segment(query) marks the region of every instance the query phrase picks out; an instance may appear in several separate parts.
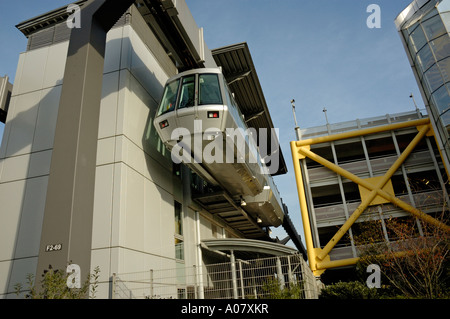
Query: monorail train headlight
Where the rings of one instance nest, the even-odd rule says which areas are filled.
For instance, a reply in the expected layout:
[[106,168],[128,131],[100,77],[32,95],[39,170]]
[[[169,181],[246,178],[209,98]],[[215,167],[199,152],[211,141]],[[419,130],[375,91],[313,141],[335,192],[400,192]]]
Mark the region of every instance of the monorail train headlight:
[[161,129],[163,129],[169,126],[169,124],[167,120],[165,120],[161,122],[160,121],[159,125]]
[[207,113],[207,117],[210,118],[217,118],[221,117],[219,115],[219,111],[208,111]]

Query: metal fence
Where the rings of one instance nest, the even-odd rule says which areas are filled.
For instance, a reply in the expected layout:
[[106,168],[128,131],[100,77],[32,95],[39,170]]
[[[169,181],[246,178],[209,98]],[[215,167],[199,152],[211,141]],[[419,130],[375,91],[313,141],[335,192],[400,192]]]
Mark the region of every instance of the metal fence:
[[214,299],[318,299],[319,289],[318,282],[301,255],[289,255],[285,256],[247,260],[237,260],[233,262],[205,265],[201,267],[185,267],[181,265],[174,269],[154,269],[144,272],[113,274],[112,291],[113,298],[119,299]]

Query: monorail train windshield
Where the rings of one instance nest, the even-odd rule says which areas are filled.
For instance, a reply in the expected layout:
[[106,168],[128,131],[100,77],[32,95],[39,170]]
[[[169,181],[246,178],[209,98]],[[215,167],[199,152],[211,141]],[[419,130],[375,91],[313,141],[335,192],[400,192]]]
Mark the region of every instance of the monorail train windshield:
[[246,211],[256,219],[257,215],[262,221],[261,226],[273,225],[277,226],[282,223],[284,214],[280,204],[281,200],[257,145],[257,137],[258,133],[255,128],[249,128],[220,69],[206,68],[186,71],[175,76],[168,80],[154,121],[154,125],[162,141],[171,152],[172,160],[184,163],[212,186],[224,189],[236,200],[244,198],[247,205]]
[[178,90],[180,79],[177,80],[172,82],[166,85],[162,100],[159,109],[157,113],[157,117],[163,114],[174,110],[178,93]]
[[[182,77],[171,82],[166,85],[157,115],[157,116],[179,109],[196,106],[209,105],[222,105],[223,102],[218,74],[199,74],[197,75],[190,75]],[[196,97],[194,93],[198,91],[198,97]]]
[[200,74],[199,77],[199,105],[219,104],[223,104],[218,76],[217,74]]

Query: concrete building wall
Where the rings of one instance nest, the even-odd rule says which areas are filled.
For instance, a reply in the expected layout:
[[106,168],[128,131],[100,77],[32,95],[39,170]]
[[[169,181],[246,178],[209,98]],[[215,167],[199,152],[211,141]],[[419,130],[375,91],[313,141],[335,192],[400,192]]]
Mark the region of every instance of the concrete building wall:
[[[167,74],[153,55],[130,25],[112,29],[108,34],[100,119],[92,251],[92,264],[101,268],[101,281],[109,281],[112,272],[120,272],[174,266],[174,233],[167,230],[174,229],[174,197],[182,202],[182,192],[179,185],[177,190],[172,181],[172,164],[151,123],[164,83],[171,74]],[[0,184],[2,208],[2,221],[0,229],[3,245],[0,254],[0,273],[1,293],[12,292],[14,284],[25,281],[26,274],[35,272],[39,246],[54,133],[68,45],[68,41],[58,44],[22,53],[19,61],[9,115],[0,152]],[[101,296],[107,296],[104,288]]]
[[[198,208],[191,200],[189,195],[189,178],[182,178],[173,173],[173,165],[169,153],[161,142],[153,126],[153,118],[166,80],[178,71],[152,34],[142,32],[142,18],[133,8],[131,22],[112,29],[107,38],[99,128],[91,262],[91,270],[99,266],[100,274],[97,298],[111,297],[110,286],[113,274],[158,269],[174,269],[181,266],[198,264],[198,241],[196,212]],[[14,284],[25,283],[27,274],[35,274],[38,256],[53,143],[68,46],[68,40],[24,52],[20,55],[12,97],[0,152],[0,195],[2,222],[0,226],[0,238],[3,244],[0,250],[0,296],[14,298]],[[200,239],[225,236],[225,225],[203,211],[200,215]],[[184,260],[178,260],[175,255],[175,201],[182,203],[183,223]],[[234,231],[228,227],[227,233],[230,237]]]
[[0,252],[0,294],[10,290],[18,282],[23,282],[26,274],[35,272],[39,247],[51,155],[57,112],[61,91],[63,74],[68,45],[66,42],[20,54],[11,101],[0,152],[0,198],[2,214],[2,221],[0,225],[0,234],[2,245]]
[[108,46],[105,58],[105,70],[102,97],[97,163],[91,269],[99,265],[101,272],[99,297],[108,297],[109,281],[113,273],[131,272],[154,268],[175,268],[174,230],[174,200],[182,201],[182,193],[179,186],[173,182],[172,165],[169,155],[159,141],[152,125],[152,117],[155,112],[165,82],[171,74],[167,74],[131,26],[127,25],[110,31],[108,35]]
[[[96,298],[111,298],[111,282],[114,274],[166,269],[176,269],[181,278],[186,268],[201,264],[200,241],[205,239],[239,237],[244,236],[219,217],[202,209],[191,198],[191,176],[188,167],[174,167],[170,154],[161,142],[153,124],[153,119],[166,80],[179,71],[136,7],[132,6],[108,33],[106,45],[100,113],[92,234],[91,271],[98,266],[100,270],[99,285]],[[41,241],[47,192],[56,127],[68,51],[70,34],[62,23],[46,27],[37,24],[38,31],[33,30],[34,19],[25,22],[21,30],[29,39],[27,50],[20,55],[10,106],[0,151],[0,239],[2,243],[0,251],[0,297],[15,298],[14,287],[18,282],[26,285],[27,274],[34,274],[38,280],[41,274],[36,274]],[[180,17],[188,22],[190,37],[195,38],[195,47],[200,50],[206,67],[216,67],[211,53],[203,41],[202,32],[192,22],[194,21],[183,1],[179,3]],[[178,208],[178,202],[181,206],[182,233],[177,233],[175,213]]]

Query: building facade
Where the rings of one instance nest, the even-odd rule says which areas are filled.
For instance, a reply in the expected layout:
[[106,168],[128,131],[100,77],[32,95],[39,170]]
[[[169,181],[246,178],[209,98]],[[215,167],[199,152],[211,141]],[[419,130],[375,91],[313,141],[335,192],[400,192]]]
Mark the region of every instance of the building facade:
[[9,81],[9,77],[7,76],[3,76],[5,77],[0,77],[0,122],[5,123],[7,114],[9,107],[12,91],[13,86],[12,85]]
[[[400,220],[415,216],[417,234],[421,234],[421,221],[423,217],[418,211],[423,212],[427,221],[433,221],[428,217],[436,217],[448,203],[448,180],[436,141],[432,133],[429,118],[418,110],[415,112],[408,112],[308,128],[301,130],[301,141],[291,143],[294,159],[294,166],[298,162],[296,174],[305,230],[305,237],[310,264],[316,276],[323,275],[324,280],[331,280],[336,274],[340,280],[348,275],[344,271],[352,270],[358,259],[360,253],[357,238],[366,230],[365,225],[374,221],[380,221],[382,234],[380,241],[395,242],[396,236],[389,232],[386,225],[392,218]],[[382,189],[384,196],[378,196],[369,191]]]
[[[243,86],[259,90],[256,97],[265,103],[246,43],[221,49],[213,53],[204,43],[201,30],[197,26],[184,1],[149,1],[144,5],[132,5],[110,29],[106,38],[99,113],[98,136],[94,136],[96,144],[95,183],[92,206],[83,218],[75,214],[66,216],[64,211],[49,212],[49,201],[58,202],[58,198],[49,187],[55,164],[55,144],[71,138],[60,134],[63,95],[71,89],[64,86],[72,47],[74,34],[66,22],[70,12],[64,7],[21,23],[17,27],[28,39],[27,50],[20,55],[11,101],[0,151],[0,235],[2,242],[0,253],[0,295],[5,298],[15,298],[13,285],[25,282],[27,274],[40,275],[41,270],[51,264],[55,268],[63,267],[67,262],[76,264],[78,260],[68,260],[67,249],[79,241],[88,247],[81,259],[90,264],[81,271],[82,279],[97,266],[101,269],[97,297],[110,299],[113,274],[136,272],[152,269],[178,269],[180,275],[186,267],[203,266],[202,250],[208,249],[201,240],[252,238],[252,250],[260,240],[272,246],[268,251],[287,252],[269,237],[269,227],[262,227],[233,200],[223,203],[205,203],[194,199],[194,193],[205,185],[186,166],[173,164],[170,154],[161,142],[152,123],[166,80],[182,70],[197,67],[223,67],[227,80],[239,79],[233,84],[238,102],[245,99]],[[249,117],[255,111],[264,115],[254,119],[253,125],[272,126],[266,103],[254,105],[242,105],[242,112]],[[289,249],[288,253],[303,252],[300,239],[288,217],[282,224],[299,249]],[[233,53],[240,52],[245,57],[240,61],[242,69],[226,68]],[[84,0],[75,3],[87,11],[102,1]],[[59,233],[68,241],[54,242],[50,238]],[[286,173],[284,160],[282,154],[279,174]],[[64,218],[59,224],[51,220],[52,216]],[[64,250],[67,255],[54,259],[55,265],[52,258]],[[213,206],[217,209],[222,204],[222,210],[213,212]],[[82,196],[73,205],[84,202]],[[215,260],[208,253],[208,263]],[[282,206],[287,217],[287,208]],[[245,233],[249,227],[253,232]],[[257,106],[266,108],[258,111]]]
[[423,98],[426,107],[436,133],[439,147],[448,171],[449,166],[450,150],[449,140],[450,114],[450,0],[435,1],[415,0],[394,20],[396,25]]

